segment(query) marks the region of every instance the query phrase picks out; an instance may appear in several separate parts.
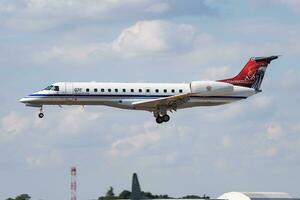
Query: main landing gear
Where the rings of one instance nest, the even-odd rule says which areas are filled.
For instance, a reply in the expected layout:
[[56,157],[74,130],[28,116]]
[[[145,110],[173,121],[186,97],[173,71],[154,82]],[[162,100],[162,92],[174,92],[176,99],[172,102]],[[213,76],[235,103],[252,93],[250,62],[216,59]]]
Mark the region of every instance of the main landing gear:
[[165,115],[156,117],[156,121],[159,125],[160,124],[164,122],[168,122],[170,120],[170,116],[166,114]]
[[43,108],[42,106],[40,109],[40,113],[38,115],[39,118],[43,118],[44,117]]
[[161,113],[160,111],[154,112],[154,117],[156,118],[156,122],[159,124],[163,123],[164,122],[168,122],[170,119],[170,117],[164,109]]

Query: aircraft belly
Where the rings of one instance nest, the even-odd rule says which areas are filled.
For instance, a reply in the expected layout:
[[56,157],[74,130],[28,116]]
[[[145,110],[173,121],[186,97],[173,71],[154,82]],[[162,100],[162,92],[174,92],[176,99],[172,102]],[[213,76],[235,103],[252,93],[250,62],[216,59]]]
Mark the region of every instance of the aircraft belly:
[[204,104],[202,105],[213,104],[225,104],[230,103],[238,100],[236,99],[228,99],[212,98],[192,98],[187,102],[189,103]]
[[228,98],[230,99],[222,98],[224,99],[218,98],[191,98],[187,103],[180,106],[177,108],[180,109],[193,107],[204,106],[215,106],[222,105],[230,103],[241,100],[239,99],[234,99]]
[[74,101],[70,102],[69,103],[73,105],[101,105],[113,107],[127,109],[133,109],[132,102],[135,100],[129,99],[123,99],[117,98],[113,99],[103,98],[79,98],[78,99],[74,99]]

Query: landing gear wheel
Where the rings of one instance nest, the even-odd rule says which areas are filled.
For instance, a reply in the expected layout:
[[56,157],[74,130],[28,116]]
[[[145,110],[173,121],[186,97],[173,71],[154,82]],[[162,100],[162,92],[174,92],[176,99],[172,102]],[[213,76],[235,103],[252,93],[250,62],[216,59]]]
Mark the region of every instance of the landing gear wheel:
[[43,118],[44,116],[44,114],[43,113],[39,113],[38,117],[39,115],[39,118]]
[[170,120],[170,116],[166,114],[167,115],[163,115],[162,118],[164,122],[168,122]]
[[164,121],[162,117],[160,117],[160,116],[156,118],[156,122],[159,124],[163,123],[163,121]]

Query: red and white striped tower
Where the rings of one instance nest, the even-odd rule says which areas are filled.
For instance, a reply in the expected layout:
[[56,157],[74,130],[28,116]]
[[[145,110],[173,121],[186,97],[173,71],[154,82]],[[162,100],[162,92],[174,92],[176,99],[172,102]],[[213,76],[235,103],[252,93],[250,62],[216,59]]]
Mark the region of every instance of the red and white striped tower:
[[77,200],[76,193],[77,186],[76,177],[76,167],[71,167],[71,200]]

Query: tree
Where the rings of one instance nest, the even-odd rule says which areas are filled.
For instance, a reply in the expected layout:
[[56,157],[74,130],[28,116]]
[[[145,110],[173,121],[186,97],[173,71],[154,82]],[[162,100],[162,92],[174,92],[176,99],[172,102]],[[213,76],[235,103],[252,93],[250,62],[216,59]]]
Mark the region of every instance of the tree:
[[210,197],[205,195],[205,193],[202,197],[197,195],[187,195],[182,197],[182,199],[209,199]]
[[131,197],[131,192],[127,190],[123,190],[119,195],[118,198],[121,199],[130,199]]
[[109,190],[106,192],[106,196],[105,197],[111,198],[115,197],[114,190],[113,192],[113,187],[110,186]]
[[142,190],[142,194],[143,198],[150,199],[154,199],[154,194],[153,196],[151,192],[143,192]]
[[23,194],[19,195],[15,198],[8,198],[5,200],[29,200],[32,198],[27,194]]
[[200,196],[196,195],[187,195],[182,197],[184,199],[202,199]]

